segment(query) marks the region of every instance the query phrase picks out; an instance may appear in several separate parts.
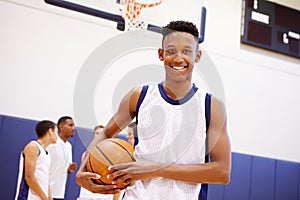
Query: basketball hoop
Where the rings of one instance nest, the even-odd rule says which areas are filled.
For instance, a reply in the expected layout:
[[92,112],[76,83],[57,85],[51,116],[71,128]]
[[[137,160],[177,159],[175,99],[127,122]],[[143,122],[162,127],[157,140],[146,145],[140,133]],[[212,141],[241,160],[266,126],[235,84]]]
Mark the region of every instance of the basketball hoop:
[[158,0],[160,1],[155,0],[155,2],[151,3],[148,2],[152,0],[144,1],[148,3],[142,3],[140,0],[139,2],[135,0],[124,0],[124,8],[122,11],[122,15],[125,21],[125,30],[123,31],[127,31],[141,29],[147,29],[148,24],[144,21],[140,15],[143,8],[150,8],[155,7],[161,4],[163,0]]

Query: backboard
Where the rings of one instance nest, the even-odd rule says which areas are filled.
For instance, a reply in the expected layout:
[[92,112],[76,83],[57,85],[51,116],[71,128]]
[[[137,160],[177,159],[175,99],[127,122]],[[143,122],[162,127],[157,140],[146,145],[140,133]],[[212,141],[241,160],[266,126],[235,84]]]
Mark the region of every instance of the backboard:
[[[139,17],[147,23],[147,29],[153,31],[159,32],[161,27],[174,20],[182,20],[189,21],[195,24],[198,28],[200,33],[199,42],[200,43],[204,41],[205,23],[206,10],[203,4],[205,0],[193,0],[189,1],[177,0],[163,0],[160,4],[156,6],[142,9]],[[79,12],[91,15],[113,21],[117,22],[117,29],[123,31],[124,31],[125,23],[124,19],[122,16],[123,11],[125,8],[125,0],[45,0],[46,3],[58,6]],[[160,0],[134,0],[140,3],[150,4],[154,2]]]

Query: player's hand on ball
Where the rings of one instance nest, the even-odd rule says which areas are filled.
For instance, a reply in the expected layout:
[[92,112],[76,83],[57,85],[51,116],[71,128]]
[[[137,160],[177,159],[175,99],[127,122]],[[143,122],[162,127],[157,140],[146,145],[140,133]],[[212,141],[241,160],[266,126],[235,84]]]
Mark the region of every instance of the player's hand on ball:
[[114,194],[120,192],[120,190],[119,188],[118,190],[116,185],[101,185],[94,182],[94,179],[100,179],[100,175],[96,174],[97,173],[85,172],[78,172],[76,175],[76,180],[79,185],[84,188],[94,193],[109,194]]
[[132,162],[120,164],[113,165],[108,168],[112,170],[117,170],[107,176],[111,179],[112,179],[114,184],[116,184],[120,182],[124,182],[127,186],[134,183],[137,180],[143,180],[155,177],[158,170],[166,166],[166,164],[157,163],[143,160],[139,160],[138,162]]

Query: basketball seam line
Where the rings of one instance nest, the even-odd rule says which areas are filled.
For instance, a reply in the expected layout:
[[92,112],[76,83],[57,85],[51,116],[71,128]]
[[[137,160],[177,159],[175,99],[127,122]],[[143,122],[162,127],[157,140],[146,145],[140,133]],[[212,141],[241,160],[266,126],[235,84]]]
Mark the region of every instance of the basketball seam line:
[[97,145],[96,147],[99,151],[112,166],[113,164],[111,161],[104,153]]
[[136,161],[134,158],[127,149],[117,142],[110,140],[112,142],[118,145],[127,152],[130,157],[132,160],[132,161]]
[[[93,173],[95,173],[95,169],[94,171],[92,164],[91,163],[90,156],[89,158],[89,162],[88,163]],[[101,179],[97,179],[97,181],[102,182],[100,183],[105,184]]]

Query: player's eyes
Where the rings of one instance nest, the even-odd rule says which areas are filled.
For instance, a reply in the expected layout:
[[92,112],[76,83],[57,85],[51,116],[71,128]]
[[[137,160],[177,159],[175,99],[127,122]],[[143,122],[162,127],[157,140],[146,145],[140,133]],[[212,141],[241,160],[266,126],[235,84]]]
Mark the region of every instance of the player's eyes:
[[188,49],[186,49],[179,51],[181,50],[171,49],[166,49],[165,52],[171,55],[176,54],[180,52],[182,53],[180,54],[187,55],[191,55],[192,53],[192,51]]
[[176,54],[177,52],[177,50],[173,49],[167,49],[166,52],[170,54]]
[[182,53],[186,55],[189,55],[193,52],[191,50],[185,49],[181,51],[183,52]]

